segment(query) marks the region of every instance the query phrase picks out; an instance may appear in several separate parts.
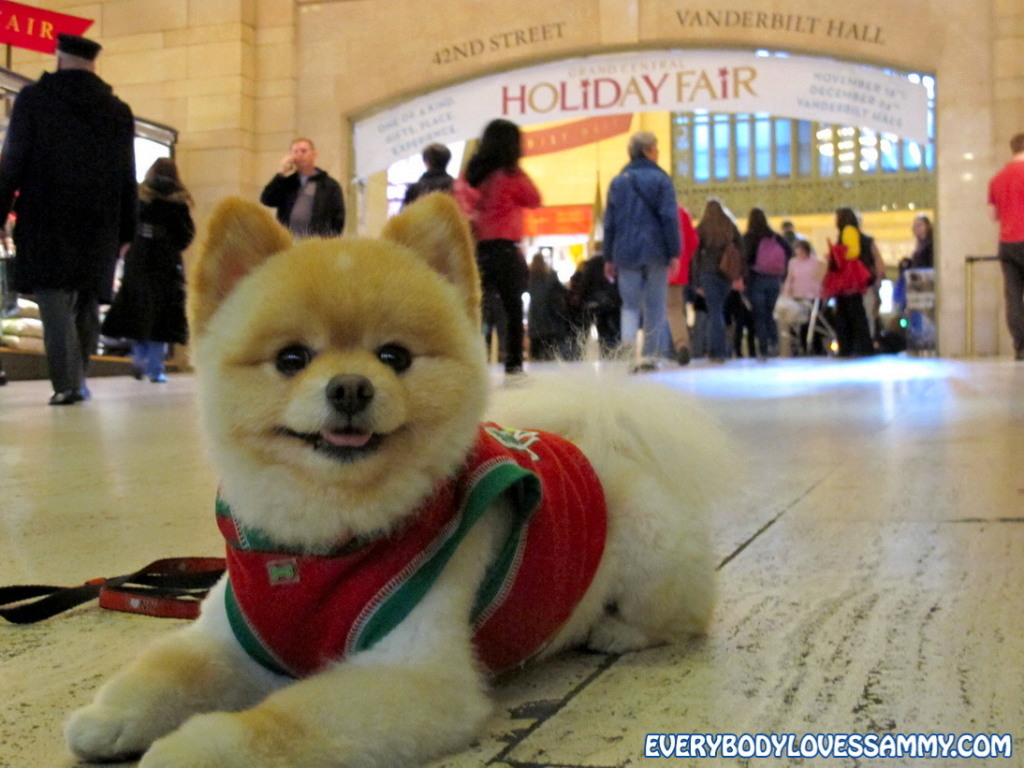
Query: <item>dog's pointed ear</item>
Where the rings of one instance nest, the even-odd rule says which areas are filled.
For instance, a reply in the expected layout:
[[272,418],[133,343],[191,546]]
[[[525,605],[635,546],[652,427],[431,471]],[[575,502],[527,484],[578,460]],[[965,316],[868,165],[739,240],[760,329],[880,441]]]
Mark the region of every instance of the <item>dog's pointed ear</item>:
[[188,298],[190,327],[196,335],[203,331],[207,322],[241,279],[270,256],[288,248],[292,242],[290,233],[276,221],[266,208],[240,198],[229,198],[219,203],[209,221],[207,237],[201,253],[190,273]]
[[386,223],[381,237],[406,246],[425,259],[429,265],[457,288],[464,298],[464,305],[469,317],[479,324],[481,309],[481,291],[475,256],[475,247],[466,221],[458,205],[449,194],[435,193],[422,197]]

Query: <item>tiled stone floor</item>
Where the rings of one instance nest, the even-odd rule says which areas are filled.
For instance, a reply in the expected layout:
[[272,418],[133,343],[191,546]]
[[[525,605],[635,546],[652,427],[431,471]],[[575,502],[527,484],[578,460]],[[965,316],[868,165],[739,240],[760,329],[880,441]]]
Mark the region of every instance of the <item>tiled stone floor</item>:
[[[652,377],[698,396],[726,428],[740,455],[735,467],[736,500],[714,517],[714,538],[720,573],[720,604],[708,638],[621,657],[569,653],[500,686],[496,711],[486,734],[466,753],[438,762],[434,768],[678,765],[807,766],[1024,766],[1024,365],[1006,360],[958,361],[882,357],[864,361],[793,360],[668,369]],[[89,577],[127,572],[161,556],[220,554],[211,508],[216,477],[203,452],[195,418],[194,378],[181,374],[162,386],[123,378],[94,380],[92,402],[70,408],[49,408],[45,382],[13,382],[0,390],[0,583],[80,583]],[[41,624],[17,627],[0,623],[0,767],[63,768],[75,765],[61,743],[61,722],[105,677],[147,641],[167,631],[174,622],[107,612],[90,605]],[[645,759],[647,733],[1012,734],[1014,757],[988,760],[883,758]]]

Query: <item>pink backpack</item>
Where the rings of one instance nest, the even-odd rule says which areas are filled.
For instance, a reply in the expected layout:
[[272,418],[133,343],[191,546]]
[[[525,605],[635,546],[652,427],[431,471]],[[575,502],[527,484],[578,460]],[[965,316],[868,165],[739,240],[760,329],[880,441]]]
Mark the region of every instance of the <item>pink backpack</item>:
[[786,272],[786,253],[781,244],[772,235],[761,239],[758,245],[753,270],[760,274],[776,276],[784,276]]

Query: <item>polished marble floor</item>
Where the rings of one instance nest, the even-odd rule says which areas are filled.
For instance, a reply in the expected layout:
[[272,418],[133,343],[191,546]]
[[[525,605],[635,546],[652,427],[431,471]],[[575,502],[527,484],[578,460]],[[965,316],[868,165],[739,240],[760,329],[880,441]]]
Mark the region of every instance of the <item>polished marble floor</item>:
[[[616,657],[571,653],[521,675],[497,690],[499,704],[486,734],[467,753],[439,762],[435,768],[679,765],[778,766],[1024,765],[1024,365],[1006,360],[958,361],[882,357],[863,361],[802,360],[688,365],[651,376],[698,396],[725,427],[737,449],[734,501],[715,515],[714,535],[722,598],[710,634],[697,642]],[[124,378],[94,380],[92,402],[69,408],[48,408],[45,382],[13,382],[0,390],[0,583],[79,583],[90,577],[128,572],[158,557],[220,554],[211,503],[216,481],[196,428],[194,378],[180,374],[163,386]],[[35,626],[0,625],[0,767],[65,768],[76,764],[61,745],[61,723],[124,659],[176,622],[104,611],[92,604]],[[1011,759],[697,758],[645,758],[648,733],[751,734],[1011,734]]]

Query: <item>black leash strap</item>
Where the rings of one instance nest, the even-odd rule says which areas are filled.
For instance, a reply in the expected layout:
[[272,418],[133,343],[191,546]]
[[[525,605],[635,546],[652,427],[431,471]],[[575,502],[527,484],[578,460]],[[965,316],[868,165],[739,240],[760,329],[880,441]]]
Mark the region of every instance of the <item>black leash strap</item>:
[[171,558],[156,561],[133,573],[117,577],[93,579],[79,586],[71,587],[40,585],[24,585],[0,587],[0,617],[12,623],[27,624],[41,621],[97,598],[103,608],[160,617],[193,619],[197,617],[201,600],[224,572],[225,562],[220,558]]

